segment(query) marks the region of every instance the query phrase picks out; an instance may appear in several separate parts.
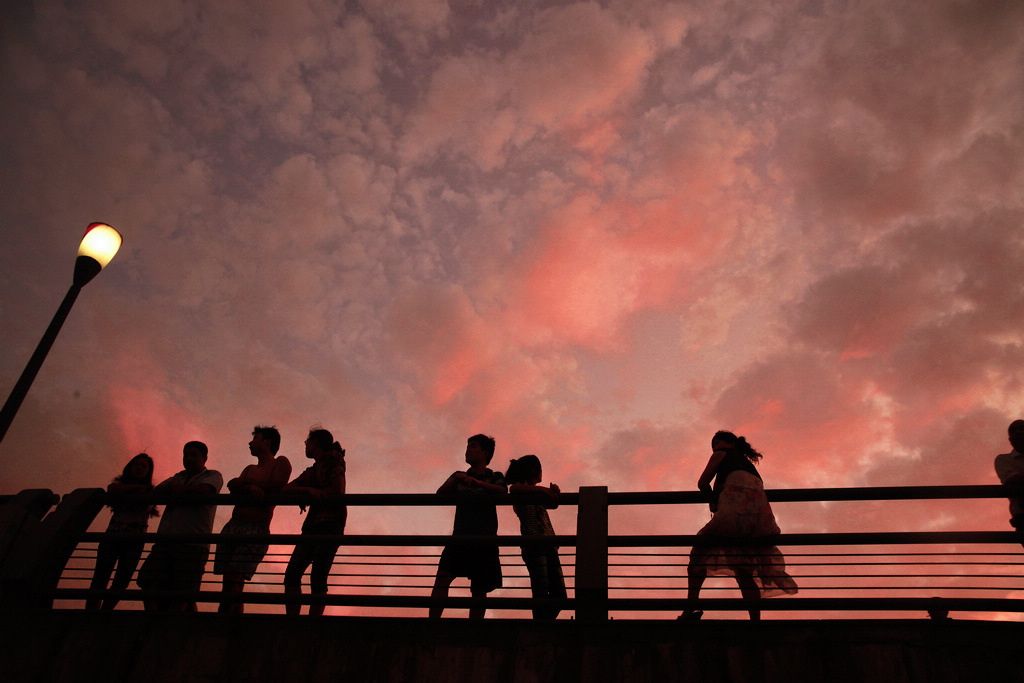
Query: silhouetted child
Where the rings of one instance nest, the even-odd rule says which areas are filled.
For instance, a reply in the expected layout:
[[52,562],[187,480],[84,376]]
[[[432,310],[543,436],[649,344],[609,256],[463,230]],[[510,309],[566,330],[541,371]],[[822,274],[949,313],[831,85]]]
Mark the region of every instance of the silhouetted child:
[[[507,489],[502,474],[491,470],[487,467],[493,457],[495,446],[494,438],[478,433],[468,439],[465,455],[469,470],[454,472],[436,492],[441,495],[456,494],[465,500],[456,505],[453,536],[496,536],[498,524],[495,503],[489,494],[506,493]],[[481,598],[503,584],[498,546],[454,544],[445,547],[440,559],[431,597],[439,600],[447,597],[450,585],[457,576],[470,578],[472,597]],[[470,618],[482,619],[487,608],[475,607],[470,609]],[[430,618],[441,617],[443,605],[430,606],[429,613]]]
[[[520,520],[521,535],[526,536],[555,536],[547,511],[558,506],[560,488],[553,483],[546,487],[538,485],[542,479],[542,466],[536,455],[526,455],[511,461],[505,477],[511,494],[533,494],[533,498],[542,497],[543,502],[513,502],[513,508]],[[522,546],[522,555],[530,576],[533,599],[565,599],[567,595],[557,545],[552,544],[531,544]],[[536,607],[533,611],[534,619],[554,620],[561,609],[556,607]]]
[[[125,590],[129,585],[144,548],[145,540],[117,538],[117,534],[141,534],[147,531],[150,517],[154,517],[158,514],[155,506],[148,502],[121,502],[111,505],[113,513],[106,530],[106,537],[99,543],[95,568],[90,588],[95,591],[105,590],[111,574],[116,569],[111,590]],[[140,453],[129,461],[123,469],[122,474],[116,477],[107,488],[107,492],[113,494],[144,494],[153,491],[152,478],[155,464],[148,454]],[[102,599],[96,596],[87,599],[86,608],[92,610],[112,610],[120,600],[113,596]]]

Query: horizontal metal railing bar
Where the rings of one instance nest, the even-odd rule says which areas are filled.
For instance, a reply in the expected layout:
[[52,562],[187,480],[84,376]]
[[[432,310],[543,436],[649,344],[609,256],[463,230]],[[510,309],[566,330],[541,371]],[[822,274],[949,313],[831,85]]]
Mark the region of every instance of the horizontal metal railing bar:
[[[790,573],[792,579],[1019,579],[1024,581],[1024,577],[1014,577],[1010,574],[1000,573],[974,573],[970,574],[958,573]],[[608,579],[640,579],[644,580],[655,579],[679,579],[681,574],[677,573],[608,573]],[[344,573],[345,577],[356,577],[360,574]],[[363,574],[367,575],[380,575],[378,574]]]
[[[346,577],[359,576],[396,577],[404,578],[425,577],[434,578],[435,573],[432,571],[428,573],[384,573],[364,574],[352,573],[345,571],[337,571],[332,575]],[[516,565],[503,564],[502,567],[504,577],[527,576],[525,565],[520,564]],[[283,576],[283,572],[272,572],[257,570],[253,576],[274,576],[279,577]],[[436,563],[431,565],[431,567],[436,569]],[[337,562],[332,566],[337,567]],[[520,570],[522,573],[514,573]],[[511,569],[513,573],[508,573]]]
[[[886,500],[969,499],[1002,498],[1024,496],[1024,486],[993,485],[915,486],[836,488],[765,489],[765,493],[771,502],[824,502]],[[684,492],[608,492],[608,505],[664,504],[709,502],[709,495],[701,492],[688,491]]]
[[[1020,566],[1020,562],[861,562],[844,564],[833,562],[792,562],[786,559],[785,566],[789,569],[796,567],[897,567],[901,566],[912,567],[918,566],[923,567],[934,567],[983,566],[988,567],[1011,566]],[[628,567],[637,568],[650,568],[663,569],[675,567],[685,567],[687,564],[641,564],[619,563],[613,562],[607,566],[618,568]],[[382,566],[398,566],[392,564]]]
[[[392,578],[396,577],[405,579],[414,578],[430,578],[432,581],[435,575],[436,563],[429,565],[420,565],[413,568],[421,571],[411,572],[403,572],[355,573],[340,569],[338,563],[334,563],[331,575],[341,577],[353,577],[364,576],[369,577]],[[82,567],[78,568],[68,567],[63,574],[64,578],[81,580],[92,576],[92,567]],[[503,575],[507,578],[528,577],[525,565],[516,565],[502,564]],[[283,577],[284,571],[267,571],[259,568],[253,575],[257,577],[262,576]],[[564,572],[565,578],[570,578],[574,575],[570,572]],[[219,576],[211,574],[209,576],[218,576],[216,580],[220,581]],[[396,566],[396,570],[405,566]],[[430,568],[429,572],[423,570]]]
[[[393,589],[413,589],[422,590],[431,587],[434,576],[428,577],[393,577],[397,578],[430,578],[430,583],[405,584],[393,583],[341,583],[331,582],[327,585],[331,588],[369,588],[378,589],[382,588]],[[280,589],[283,584],[279,581],[263,581],[251,580],[246,583],[246,587],[275,587]],[[531,590],[527,584],[519,586],[502,586],[502,592],[512,591],[520,592]],[[278,592],[272,594],[283,595],[285,593]],[[517,578],[528,578],[525,575]]]
[[[1019,582],[1024,581],[1024,576],[1005,574],[795,574],[790,575],[795,580],[873,579],[877,581],[884,579],[953,579],[964,581],[982,579],[999,579]],[[406,579],[434,579],[434,573],[411,574],[334,572],[330,576],[347,578]],[[672,574],[624,574],[610,573],[607,578],[618,580],[647,581],[658,580],[682,580],[685,575],[685,568],[680,572]],[[78,570],[70,569],[65,572],[65,578],[71,580],[85,580],[92,576],[91,569],[83,568]],[[528,578],[525,568],[503,566],[503,570],[523,570],[517,573],[504,573],[505,578]],[[275,581],[267,583],[276,585],[281,583],[281,573],[257,571],[253,577],[274,577]],[[961,584],[955,587],[969,589],[988,589],[988,586],[965,585]],[[890,586],[868,585],[863,587],[872,589],[889,588]],[[1015,585],[1007,589],[1020,590],[1023,586]],[[665,587],[661,585],[649,588],[660,590]],[[566,579],[573,578],[573,574],[565,574]],[[806,587],[800,583],[801,591]]]
[[[1016,557],[1024,560],[1024,551],[1004,552],[994,550],[990,551],[962,551],[956,550],[921,552],[901,551],[885,552],[876,551],[870,552],[814,552],[802,553],[790,551],[786,553],[787,558],[794,557],[804,558],[833,557],[842,559],[864,557],[957,557]],[[609,557],[647,557],[651,558],[668,557],[686,558],[690,553],[626,553],[609,551]]]
[[[1003,593],[1012,590],[1019,590],[1019,587],[995,586],[980,587],[968,589],[961,586],[946,585],[925,587],[912,585],[876,587],[875,586],[837,585],[831,586],[801,586],[799,595],[806,597],[810,594],[832,596],[847,594],[863,594],[871,592],[875,598],[886,599],[902,596],[918,596],[925,595],[934,596],[954,594],[962,597],[967,596],[981,598],[982,594]],[[652,592],[648,587],[628,586],[614,586],[609,589],[609,594]],[[702,587],[701,595],[705,596],[710,593],[738,594],[735,583],[730,587],[725,586],[713,587]],[[658,587],[657,592],[663,594],[685,592],[689,589],[684,585]],[[876,595],[884,589],[886,595],[882,597]],[[786,596],[787,601],[794,598]],[[765,598],[771,600],[776,598]]]
[[[928,610],[938,607],[949,610],[992,612],[1024,612],[1024,605],[1013,599],[976,597],[896,597],[878,598],[856,597],[810,597],[762,600],[756,607],[767,611],[825,611],[840,610],[877,611]],[[249,592],[242,598],[225,598],[220,592],[202,591],[187,597],[201,603],[242,602],[267,605],[304,604],[321,601],[329,605],[356,607],[414,607],[429,606],[431,598],[426,596],[353,594],[328,593],[325,599],[307,594],[294,597],[281,593]],[[677,611],[685,608],[686,599],[678,597],[656,598],[608,597],[609,609],[620,611]],[[186,597],[179,594],[157,593],[143,595],[138,591],[108,591],[102,594],[85,589],[61,589],[52,596],[58,600],[77,600],[100,596],[109,597],[113,596],[126,601],[139,601]],[[541,604],[530,597],[488,597],[480,605],[488,608],[531,609]],[[742,610],[750,607],[740,599],[703,597],[698,604],[703,609]],[[473,598],[450,597],[443,604],[447,607],[469,606]],[[332,584],[331,588],[376,588],[380,586],[354,584]],[[565,610],[578,609],[577,598],[568,598],[561,608]],[[388,586],[403,590],[422,590],[424,586]],[[528,586],[509,588],[520,593],[530,591]],[[665,590],[683,593],[686,587]],[[614,589],[618,592],[638,589]]]
[[[882,562],[874,563],[842,564],[814,563],[787,563],[786,565],[789,570],[796,568],[804,569],[809,568],[829,568],[837,572],[843,569],[869,568],[874,567],[882,568],[901,567],[909,568],[919,567],[923,569],[948,567],[953,568],[959,567],[968,568],[976,568],[983,567],[993,569],[1005,567],[1021,568],[1021,563],[996,562],[990,563],[922,563],[918,564],[912,563],[886,563]],[[847,572],[835,574],[839,576],[856,576]],[[978,574],[970,574],[970,576],[982,576]],[[877,576],[881,574],[867,574]]]
[[[143,592],[136,590],[109,590],[102,594],[128,600],[142,601],[143,597],[148,600],[185,599],[201,603],[242,602],[249,604],[281,605],[291,603],[307,604],[322,603],[327,605],[344,606],[425,608],[436,605],[451,608],[461,608],[485,605],[488,609],[512,609],[531,610],[538,606],[558,606],[566,611],[574,609],[575,598],[567,598],[563,600],[505,597],[474,598],[470,597],[450,597],[442,599],[425,596],[364,595],[352,594],[325,594],[311,595],[307,593],[293,596],[282,593],[249,592],[230,596],[216,591],[202,591],[191,593],[164,591]],[[85,599],[99,593],[86,588],[59,588],[50,592],[54,599]]]
[[[1020,566],[1020,562],[861,562],[846,564],[837,564],[833,562],[791,562],[787,560],[785,565],[788,570],[797,567],[830,567],[839,568],[848,567],[852,568],[863,567],[940,567],[977,566],[985,567]],[[611,563],[609,567],[615,569],[631,568],[636,569],[669,569],[687,566],[684,564],[645,564]],[[853,574],[842,574],[848,576]]]
[[[754,539],[729,539],[728,546],[776,545],[781,546],[808,545],[930,545],[964,543],[1020,543],[1021,534],[1011,531],[942,531],[936,532],[869,532],[781,534],[777,536]],[[441,547],[454,544],[511,546],[540,545],[575,546],[577,542],[576,535],[562,535],[541,537],[500,535],[496,536],[408,535],[338,535],[263,534],[244,537],[248,543],[268,543],[274,545],[291,545],[301,542],[338,542],[344,547],[398,546]],[[608,535],[607,542],[609,547],[684,547],[698,545],[722,545],[722,539],[705,535],[681,534],[677,535]],[[121,539],[188,543],[215,543],[225,539],[217,534],[195,535],[182,534],[174,536],[146,533],[118,535]],[[82,535],[82,540],[95,542],[105,538],[103,532],[90,532]]]
[[[1008,598],[908,597],[885,598],[835,597],[811,598],[795,596],[788,596],[783,599],[769,598],[757,601],[729,598],[700,598],[695,605],[706,610],[748,609],[753,606],[763,611],[926,611],[934,609],[955,611],[1008,612],[1024,612],[1024,601]],[[669,599],[647,598],[610,598],[608,602],[609,609],[616,611],[653,611],[682,610],[693,603],[684,598]]]
[[[800,587],[801,595],[805,595],[810,592],[822,594],[834,595],[839,592],[853,592],[880,591],[881,587],[859,586],[845,586]],[[898,598],[898,593],[910,593],[920,595],[922,591],[922,586],[887,586],[883,589],[891,595],[885,599]],[[650,589],[638,586],[615,586],[609,588],[609,594],[613,595],[622,592],[637,592],[650,591]],[[972,593],[993,592],[1003,592],[1014,589],[1013,587],[997,586],[971,588]],[[679,593],[688,591],[687,586],[668,586],[659,588],[657,592],[668,593]],[[716,588],[702,587],[702,595],[712,592],[735,593],[736,589],[734,584],[731,588]],[[964,590],[954,586],[938,586],[929,588],[932,595],[942,592]],[[786,600],[792,599],[786,596]]]
[[[1007,498],[1024,496],[1024,486],[990,485],[920,486],[833,488],[766,489],[767,498],[773,502],[813,502],[918,500]],[[336,497],[313,499],[305,494],[280,494],[268,495],[263,502],[275,505],[308,505],[313,501],[319,506],[339,505],[396,507],[401,506],[453,506],[463,501],[459,496],[430,493],[347,493]],[[699,491],[657,491],[653,492],[608,492],[608,505],[679,504],[697,504],[710,502],[710,494]],[[170,493],[133,494],[106,494],[104,499],[108,502],[127,500],[143,500],[157,504],[165,504],[178,499]],[[189,496],[191,502],[224,505],[252,503],[252,499],[242,495],[225,493],[205,496]],[[489,497],[497,504],[510,505],[516,502],[549,502],[542,496],[523,494],[495,494]],[[558,502],[563,505],[578,505],[580,494],[563,491]]]
[[[889,545],[897,544],[918,545],[931,545],[961,543],[1020,543],[1023,536],[1015,531],[939,531],[935,532],[852,532],[830,533],[793,533],[755,539],[728,539],[728,546],[741,546],[774,545],[781,546],[808,545]],[[723,545],[723,539],[710,536],[682,535],[608,535],[608,547],[667,547],[701,545]]]
[[[904,597],[871,598],[849,597],[792,597],[751,601],[733,598],[704,598],[694,601],[683,598],[624,598],[610,597],[605,601],[610,611],[679,611],[692,606],[707,610],[742,611],[754,607],[764,612],[779,611],[904,611],[927,612],[931,610],[986,612],[1024,612],[1024,601],[1004,598]],[[201,603],[242,602],[250,604],[323,603],[327,605],[358,607],[425,608],[435,605],[443,605],[448,608],[484,606],[490,609],[512,609],[531,610],[540,605],[558,606],[564,610],[574,610],[580,603],[575,597],[562,600],[536,600],[532,598],[495,597],[477,598],[451,597],[441,600],[426,596],[362,595],[340,594],[289,596],[279,593],[275,594],[252,592],[237,596],[225,596],[219,592],[202,591],[186,596]],[[65,589],[52,592],[55,599],[83,599],[95,594],[88,589]],[[141,591],[107,591],[125,600],[138,600],[142,598]],[[152,600],[187,597],[179,593],[153,592],[145,595]]]
[[[368,566],[412,568],[428,566],[435,567],[440,556],[439,554],[425,555],[419,558],[409,558],[428,561],[409,562],[353,561],[347,555],[338,554],[332,564],[334,566]],[[277,559],[262,559],[260,564],[280,568],[286,566],[290,560],[291,554],[281,556]],[[500,555],[501,566],[522,566],[522,555]],[[80,553],[76,552],[72,554],[71,559],[94,561],[98,555],[93,552]],[[574,555],[561,553],[560,555],[562,567],[574,567]],[[661,567],[668,566],[684,566],[686,565],[663,564],[656,565],[636,565],[640,566]],[[150,554],[145,550],[141,556],[143,560]],[[214,555],[214,549],[211,548],[210,560]],[[610,566],[632,566],[627,564]],[[75,569],[69,565],[68,570]]]
[[[959,561],[955,560],[941,561],[912,561],[906,560],[842,562],[808,562],[792,561],[787,554],[786,566],[790,568],[799,567],[866,567],[911,566],[930,567],[953,566],[1021,566],[1021,561]],[[353,561],[348,555],[337,555],[333,565],[338,566],[424,567],[435,567],[439,554],[414,557],[409,559],[428,559],[432,561],[400,562],[366,561]],[[656,562],[643,563],[617,562],[611,561],[609,567],[655,568],[678,567],[686,567],[688,563]],[[264,558],[261,564],[282,566],[287,564],[291,555],[285,554],[275,556],[282,559]],[[97,553],[87,551],[73,555],[78,559],[95,559]],[[562,566],[573,566],[570,559],[574,556],[562,553]],[[520,555],[500,555],[501,558],[510,560],[513,565]],[[875,555],[863,555],[863,557],[887,557],[886,553]]]
[[[160,598],[166,594],[159,592],[144,592],[140,590],[119,591],[115,590],[96,591],[86,588],[59,588],[54,594],[55,599],[78,599],[96,596],[117,596],[123,599],[140,601]],[[377,584],[339,583],[331,582],[329,588],[342,588],[424,590],[430,584]],[[247,592],[241,601],[268,604],[284,604],[292,599],[283,592]],[[896,597],[851,598],[832,598],[828,599],[856,601],[870,599],[887,610],[902,609],[897,603],[908,598]],[[815,591],[855,591],[878,590],[878,587],[862,586],[836,586],[802,587],[800,592]],[[645,598],[649,603],[648,608],[661,609],[675,609],[671,604],[679,598]],[[986,601],[993,599],[972,597],[953,598],[932,596],[925,598],[912,598],[927,601],[942,600]],[[650,588],[629,586],[611,586],[609,593],[652,590]],[[818,609],[807,605],[806,600],[818,600],[822,598],[786,597],[783,602],[804,602],[803,607],[785,609]],[[205,591],[191,596],[202,595],[215,596],[205,602],[219,602],[224,598],[221,592]],[[342,605],[346,597],[364,598],[369,596],[357,594],[346,594],[330,593]],[[885,588],[893,591],[921,591],[921,586],[895,586]],[[686,586],[667,586],[656,589],[661,592],[683,592],[687,590]],[[707,586],[703,592],[732,592],[736,588]],[[503,591],[525,592],[532,589],[528,586],[504,586]],[[1013,588],[994,586],[971,588],[980,591],[1014,590]],[[280,582],[275,583],[252,581],[249,586],[280,587]],[[779,600],[769,598],[760,605],[775,608]],[[964,590],[959,587],[939,586],[932,590]],[[702,603],[715,598],[701,598]],[[263,596],[253,600],[249,600],[253,596]],[[1016,600],[1003,598],[1011,602]],[[487,598],[497,600],[501,598]]]
[[[285,506],[316,505],[320,507],[345,506],[414,507],[451,507],[466,501],[458,495],[441,495],[434,493],[381,493],[365,494],[349,493],[315,499],[307,494],[277,494],[267,494],[259,503],[264,505]],[[154,492],[145,494],[103,493],[103,504],[142,501],[159,505],[182,501],[181,497],[167,492]],[[205,495],[189,494],[188,501],[193,504],[210,504],[220,506],[253,505],[253,498],[240,494],[220,493]],[[516,503],[549,503],[550,499],[545,496],[533,494],[492,494],[486,497],[497,505],[510,505]],[[578,505],[579,493],[561,493],[559,505]]]
[[[491,536],[415,535],[347,535],[255,534],[244,537],[246,543],[267,543],[271,545],[293,545],[297,543],[340,543],[342,548],[355,547],[397,546],[402,547],[443,547],[449,545],[493,545],[515,547],[526,545],[539,545],[544,546],[557,545],[575,546],[577,536],[511,536],[507,535]],[[118,534],[118,538],[124,540],[142,540],[147,542],[182,543],[209,543],[214,544],[227,540],[238,542],[237,538],[227,539],[219,534],[182,534],[172,535],[149,532],[141,534]],[[98,542],[107,537],[104,532],[88,532],[81,535],[81,541]]]

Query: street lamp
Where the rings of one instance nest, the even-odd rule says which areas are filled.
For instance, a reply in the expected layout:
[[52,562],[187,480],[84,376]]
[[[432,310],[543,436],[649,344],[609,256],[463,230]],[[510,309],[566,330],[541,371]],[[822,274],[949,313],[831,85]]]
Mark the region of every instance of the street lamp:
[[73,282],[19,379],[0,412],[0,442],[4,438],[32,383],[83,286],[93,279],[114,256],[120,247],[122,240],[120,233],[112,227],[103,223],[92,223],[88,227],[80,245],[74,268]]

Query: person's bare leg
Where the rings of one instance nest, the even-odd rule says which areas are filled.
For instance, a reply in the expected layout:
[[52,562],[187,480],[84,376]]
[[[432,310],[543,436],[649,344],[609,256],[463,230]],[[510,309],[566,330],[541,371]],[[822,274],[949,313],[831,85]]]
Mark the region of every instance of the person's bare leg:
[[[736,577],[743,598],[749,601],[760,601],[760,591],[752,575],[748,573],[737,572]],[[748,609],[751,621],[760,621],[760,610],[754,606]]]
[[286,615],[291,616],[298,616],[300,613],[300,608],[301,606],[297,599],[301,597],[301,586],[285,583],[284,592],[286,597],[296,600],[294,602],[290,601],[286,602],[285,605]]
[[[438,571],[431,593],[431,598],[439,600],[447,598],[450,586],[455,576],[446,572]],[[444,605],[432,605],[429,609],[429,618],[440,618],[444,609]]]
[[[244,590],[245,579],[238,575],[234,574],[225,574],[223,579],[222,590],[222,595],[226,596],[241,596]],[[244,607],[241,601],[226,600],[221,602],[218,610],[220,613],[235,614],[242,614],[244,611]]]
[[707,571],[702,567],[695,567],[692,562],[687,569],[688,586],[687,591],[687,598],[691,604],[680,616],[681,620],[699,619],[703,612],[692,606],[698,598],[703,584],[707,576]]
[[[469,615],[470,619],[482,620],[485,617],[486,607],[475,607],[475,606],[469,609]],[[486,598],[486,593],[484,592],[471,592],[472,598]]]

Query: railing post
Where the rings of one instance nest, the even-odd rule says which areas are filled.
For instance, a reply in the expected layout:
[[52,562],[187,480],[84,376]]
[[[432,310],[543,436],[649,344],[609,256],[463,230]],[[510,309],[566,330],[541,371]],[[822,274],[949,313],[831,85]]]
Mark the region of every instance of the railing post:
[[579,491],[575,579],[576,617],[579,621],[594,622],[606,621],[608,617],[608,487],[581,487]]
[[27,489],[17,494],[9,501],[0,507],[0,575],[3,575],[3,568],[9,552],[26,526],[37,525],[50,509],[54,505],[59,501],[59,497],[48,489]]
[[56,588],[63,570],[75,547],[81,534],[85,532],[103,506],[104,489],[78,489],[63,497],[56,509],[39,522],[24,523],[19,535],[15,538],[0,570],[0,605],[7,607],[50,607],[52,603],[52,591]]

